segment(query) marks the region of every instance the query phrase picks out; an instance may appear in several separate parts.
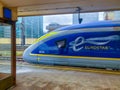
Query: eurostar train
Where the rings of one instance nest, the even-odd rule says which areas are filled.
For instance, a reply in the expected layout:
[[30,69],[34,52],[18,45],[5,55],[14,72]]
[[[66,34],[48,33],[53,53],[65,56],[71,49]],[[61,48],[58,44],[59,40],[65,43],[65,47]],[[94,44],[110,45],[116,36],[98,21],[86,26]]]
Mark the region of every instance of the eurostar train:
[[43,64],[62,65],[77,66],[86,67],[103,68],[107,68],[116,69],[120,70],[120,21],[101,21],[97,22],[84,24],[73,25],[60,28],[46,34],[41,37],[37,40],[25,50],[23,54],[23,58],[26,62],[39,64]]

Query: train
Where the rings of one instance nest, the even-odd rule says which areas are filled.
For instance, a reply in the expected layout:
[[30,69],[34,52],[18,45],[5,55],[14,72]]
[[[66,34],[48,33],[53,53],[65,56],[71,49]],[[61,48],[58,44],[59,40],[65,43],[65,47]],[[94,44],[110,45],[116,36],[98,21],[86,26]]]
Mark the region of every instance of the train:
[[75,66],[81,67],[100,68],[115,69],[120,70],[120,21],[96,21],[98,22],[93,22],[80,24],[72,25],[59,28],[42,36],[39,38],[31,45],[24,51],[23,56],[24,61],[29,62],[27,63],[42,64],[56,65]]

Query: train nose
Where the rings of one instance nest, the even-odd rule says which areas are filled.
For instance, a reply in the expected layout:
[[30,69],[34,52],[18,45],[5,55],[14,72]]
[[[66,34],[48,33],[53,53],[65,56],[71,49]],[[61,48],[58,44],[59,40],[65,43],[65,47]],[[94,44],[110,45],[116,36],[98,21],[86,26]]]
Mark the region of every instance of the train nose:
[[32,45],[30,46],[26,49],[25,50],[23,54],[23,60],[29,63],[33,63],[36,62],[37,58],[37,56],[31,55],[31,53],[34,48],[34,46]]
[[28,48],[26,49],[25,50],[23,54],[23,60],[25,61],[29,61],[30,56],[29,53],[30,53]]

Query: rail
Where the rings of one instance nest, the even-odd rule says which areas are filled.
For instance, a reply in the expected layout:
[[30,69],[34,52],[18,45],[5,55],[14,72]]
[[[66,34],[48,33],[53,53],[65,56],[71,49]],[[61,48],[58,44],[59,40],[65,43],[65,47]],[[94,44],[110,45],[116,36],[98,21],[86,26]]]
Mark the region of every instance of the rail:
[[[12,57],[6,56],[0,56],[0,60],[10,60],[11,58]],[[23,59],[20,55],[19,57],[16,57],[16,61],[23,61]]]

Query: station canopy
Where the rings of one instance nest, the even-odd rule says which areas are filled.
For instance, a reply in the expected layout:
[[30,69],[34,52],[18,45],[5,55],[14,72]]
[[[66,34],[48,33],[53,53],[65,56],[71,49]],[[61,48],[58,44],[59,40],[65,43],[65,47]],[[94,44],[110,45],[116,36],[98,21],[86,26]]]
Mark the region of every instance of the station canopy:
[[79,6],[81,10],[81,13],[86,12],[90,12],[103,11],[107,11],[120,10],[120,0],[1,0],[1,2],[4,2],[2,3],[9,7],[18,7],[18,16],[26,16],[39,15],[58,14],[62,14],[77,13],[78,12],[78,8]]

